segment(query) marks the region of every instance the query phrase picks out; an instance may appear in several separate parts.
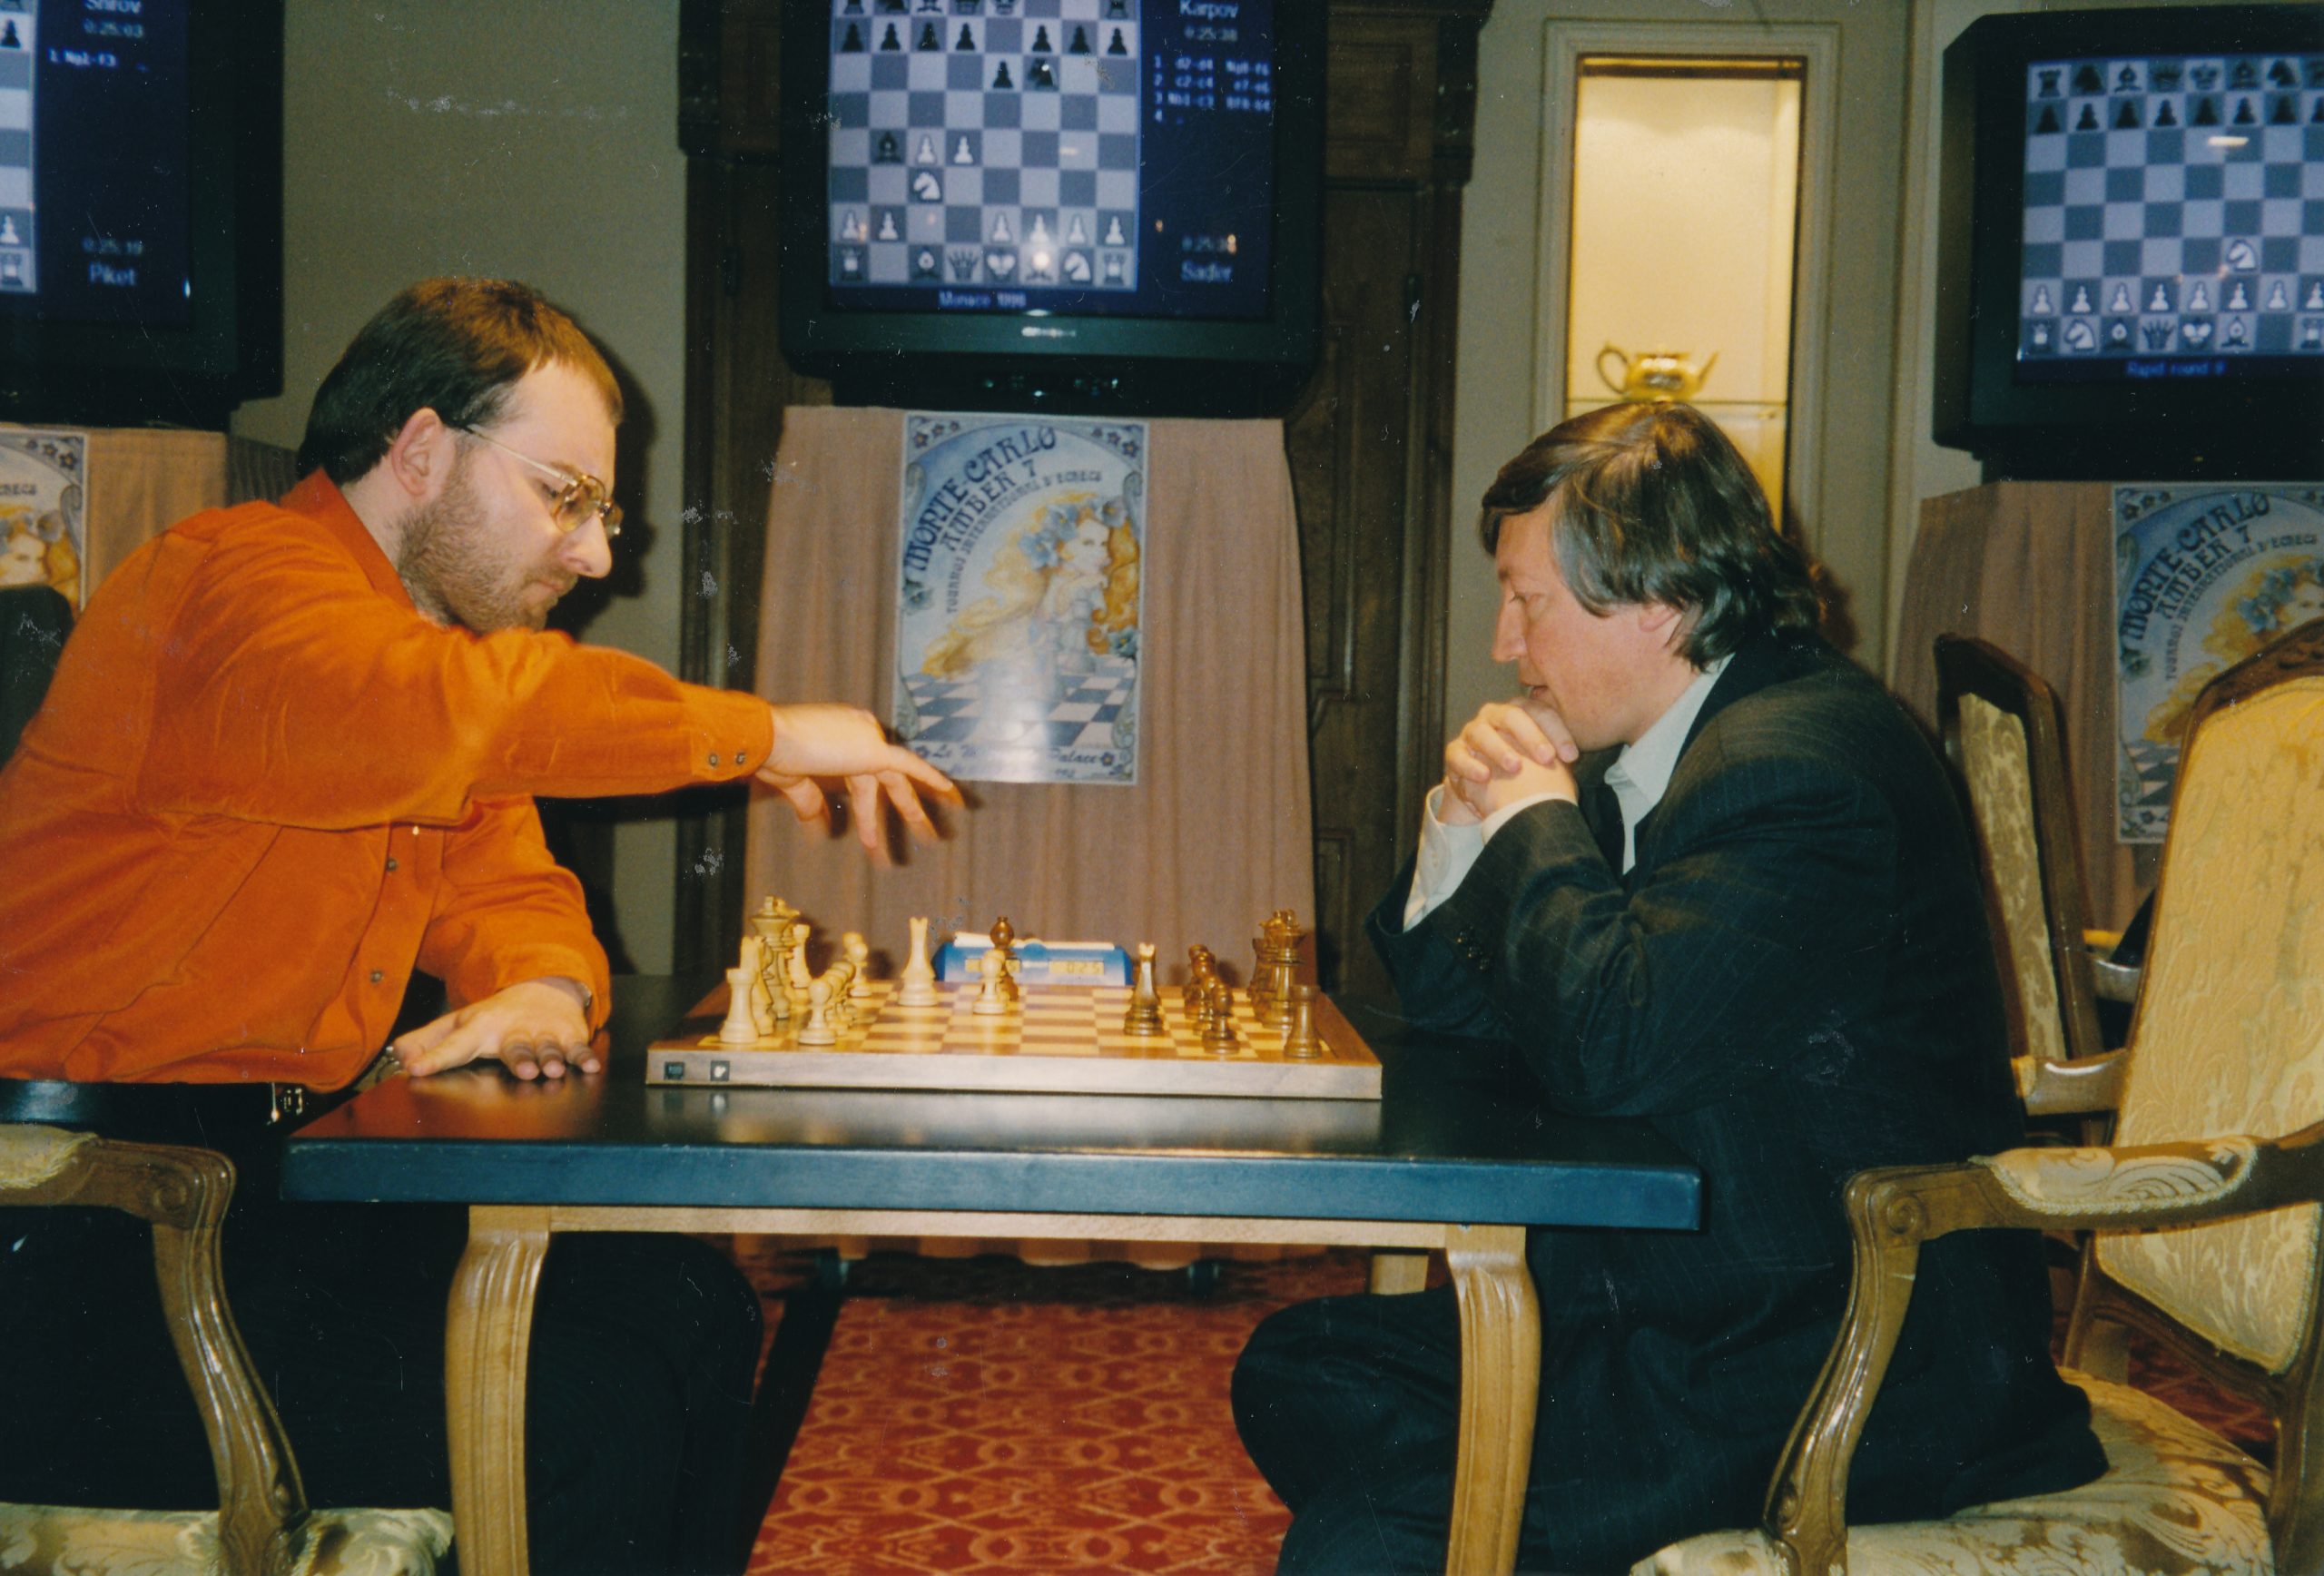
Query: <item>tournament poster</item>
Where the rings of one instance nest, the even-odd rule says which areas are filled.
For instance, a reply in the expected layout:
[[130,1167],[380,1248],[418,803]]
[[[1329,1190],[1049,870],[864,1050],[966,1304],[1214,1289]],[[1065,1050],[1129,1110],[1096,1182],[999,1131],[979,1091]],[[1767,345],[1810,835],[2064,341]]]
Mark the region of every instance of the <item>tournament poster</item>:
[[1022,783],[1132,784],[1137,782],[1147,427],[1144,422],[908,412],[904,427],[899,531],[895,732],[923,757],[956,779]]
[[77,614],[85,603],[85,518],[87,437],[81,432],[0,428],[0,586],[48,585],[64,595]]
[[2211,679],[2291,628],[2324,615],[2324,485],[2272,483],[2233,486],[2122,485],[2113,490],[2118,623],[2116,785],[2119,842],[2158,842],[2165,838],[2171,793],[2187,722],[2197,695]]

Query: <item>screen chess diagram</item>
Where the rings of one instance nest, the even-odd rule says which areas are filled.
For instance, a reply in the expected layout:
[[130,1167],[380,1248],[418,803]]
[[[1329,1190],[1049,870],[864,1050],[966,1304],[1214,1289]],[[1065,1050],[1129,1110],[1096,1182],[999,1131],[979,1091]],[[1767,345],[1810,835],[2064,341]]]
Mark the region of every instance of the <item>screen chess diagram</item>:
[[32,293],[38,284],[33,244],[34,191],[34,15],[28,10],[0,17],[0,292]]
[[910,958],[894,980],[872,978],[869,948],[859,933],[844,934],[829,967],[815,974],[806,964],[812,930],[788,904],[771,898],[753,914],[724,994],[704,1004],[724,1017],[709,1033],[691,1025],[649,1046],[647,1080],[653,1084],[979,1090],[1378,1100],[1381,1064],[1347,1020],[1303,978],[1305,931],[1287,910],[1263,923],[1246,986],[1229,985],[1208,948],[1190,948],[1185,985],[1167,990],[1157,984],[1156,947],[1141,943],[1129,986],[1035,983],[1020,979],[1018,939],[1004,917],[975,956],[977,981],[940,983],[930,960],[927,920],[912,920]]
[[2302,55],[2048,61],[2028,66],[2020,363],[2161,357],[2324,356],[2324,53]]
[[1137,0],[833,0],[830,114],[830,284],[1019,291],[1027,288],[1128,291],[1137,288],[1141,91]]

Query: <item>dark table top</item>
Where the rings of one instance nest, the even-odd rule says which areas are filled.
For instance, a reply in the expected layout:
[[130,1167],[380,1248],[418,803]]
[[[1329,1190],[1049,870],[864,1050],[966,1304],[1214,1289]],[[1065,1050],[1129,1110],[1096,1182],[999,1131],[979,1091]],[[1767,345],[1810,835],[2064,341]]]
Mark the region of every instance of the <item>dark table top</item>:
[[721,1206],[1210,1216],[1690,1229],[1699,1221],[1699,1173],[1669,1142],[1639,1123],[1559,1115],[1539,1105],[1497,1047],[1414,1031],[1378,1005],[1339,1003],[1384,1064],[1381,1101],[647,1086],[643,1063],[647,1041],[668,1037],[714,980],[637,975],[615,980],[608,1067],[601,1075],[524,1084],[490,1064],[424,1079],[392,1079],[309,1123],[287,1139],[281,1191],[291,1199],[531,1204]]

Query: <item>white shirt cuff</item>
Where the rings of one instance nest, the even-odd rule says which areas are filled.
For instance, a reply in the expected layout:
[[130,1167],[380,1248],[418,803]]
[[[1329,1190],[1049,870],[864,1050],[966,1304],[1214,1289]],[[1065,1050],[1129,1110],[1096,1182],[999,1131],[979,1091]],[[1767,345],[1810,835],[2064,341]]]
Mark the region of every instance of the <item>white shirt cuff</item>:
[[1414,874],[1404,914],[1404,929],[1408,931],[1455,892],[1493,834],[1519,813],[1557,795],[1541,793],[1504,805],[1477,823],[1449,823],[1440,819],[1439,805],[1444,788],[1441,783],[1432,789],[1424,803]]

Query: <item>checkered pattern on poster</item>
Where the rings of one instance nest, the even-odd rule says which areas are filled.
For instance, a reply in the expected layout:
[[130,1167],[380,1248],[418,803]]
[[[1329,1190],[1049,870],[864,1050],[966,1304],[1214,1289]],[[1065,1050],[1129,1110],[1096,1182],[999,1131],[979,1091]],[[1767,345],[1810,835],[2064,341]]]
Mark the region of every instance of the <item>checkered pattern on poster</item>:
[[2020,360],[2310,354],[2324,361],[2324,54],[2182,59],[2114,58],[2036,62],[2028,65]]
[[832,0],[829,153],[830,283],[1130,291],[1136,290],[1141,81],[1137,0],[987,0],[907,9],[878,0]]
[[2189,715],[2202,687],[2223,671],[2292,628],[2324,616],[2324,484],[2125,484],[2113,488],[2118,599],[2117,763],[2118,840],[2126,843],[2162,842],[2167,831],[2171,791]]
[[895,730],[917,753],[957,779],[993,781],[1126,784],[1137,782],[1147,429],[1144,422],[907,413],[900,517]]

